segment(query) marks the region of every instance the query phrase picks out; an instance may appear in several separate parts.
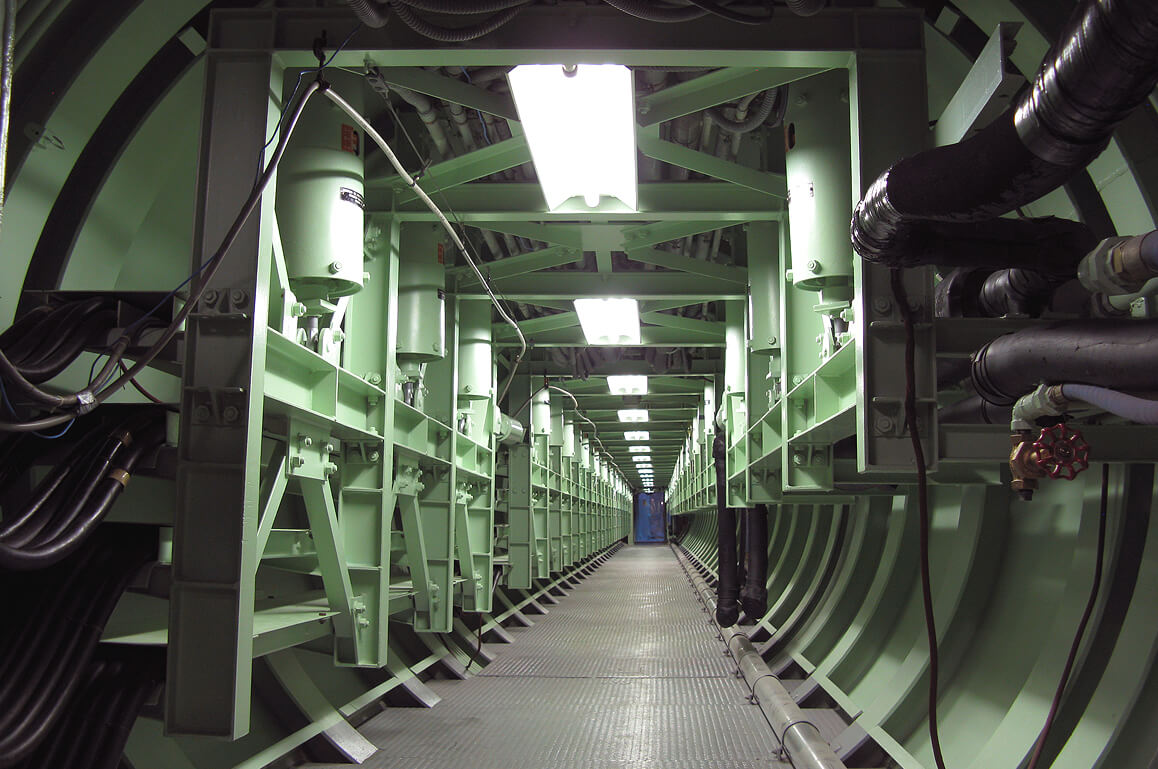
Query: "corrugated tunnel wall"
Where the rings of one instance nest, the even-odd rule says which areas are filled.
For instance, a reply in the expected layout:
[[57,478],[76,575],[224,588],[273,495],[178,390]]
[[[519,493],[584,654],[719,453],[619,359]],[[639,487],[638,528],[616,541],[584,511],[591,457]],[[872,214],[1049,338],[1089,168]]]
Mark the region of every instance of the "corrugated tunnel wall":
[[[1026,503],[998,485],[935,486],[931,490],[932,529],[930,558],[941,660],[940,734],[948,766],[1016,767],[1027,757],[1046,714],[1090,590],[1094,571],[1101,485],[1097,467],[1067,486],[1055,486]],[[933,765],[926,728],[928,659],[918,571],[918,536],[914,494],[863,492],[839,505],[769,505],[768,613],[755,619],[754,642],[775,673],[799,686],[800,699],[827,698],[904,766]],[[1158,627],[1153,620],[1158,574],[1158,534],[1150,524],[1154,495],[1154,465],[1140,464],[1110,467],[1105,566],[1099,598],[1045,755],[1055,755],[1053,766],[1147,765],[1153,756],[1154,697],[1158,695],[1158,674],[1151,665],[1158,643]],[[710,571],[717,570],[715,515],[711,513],[694,514],[681,544]]]

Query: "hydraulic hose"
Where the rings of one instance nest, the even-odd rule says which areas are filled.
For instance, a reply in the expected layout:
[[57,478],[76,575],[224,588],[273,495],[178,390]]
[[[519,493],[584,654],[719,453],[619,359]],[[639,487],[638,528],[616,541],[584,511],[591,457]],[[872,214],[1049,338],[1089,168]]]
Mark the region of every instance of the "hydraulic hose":
[[1158,321],[1126,320],[1056,322],[1002,336],[988,343],[974,354],[971,376],[975,391],[988,402],[1001,406],[1009,405],[1041,383],[1087,384],[1126,390],[1152,390],[1158,382],[1158,376],[1155,372],[1158,359]]
[[1081,401],[1132,422],[1150,425],[1158,424],[1158,401],[1139,397],[1104,387],[1078,384],[1062,384],[1061,389],[1062,395],[1068,400]]
[[969,397],[938,410],[938,422],[948,424],[1009,424],[1011,417],[1011,409],[989,403],[978,395],[973,395]]
[[707,10],[693,6],[682,7],[664,6],[658,6],[646,0],[604,0],[607,4],[624,13],[643,20],[662,23],[679,23],[699,19],[709,14]]
[[898,161],[873,183],[857,206],[851,224],[851,238],[857,253],[867,260],[897,266],[933,262],[922,254],[929,239],[927,222],[974,222],[998,217],[1055,189],[1104,149],[1115,127],[1152,92],[1158,79],[1158,50],[1152,42],[1158,37],[1158,4],[1150,0],[1086,0],[1038,71],[1032,85],[1012,108],[976,135],[957,144],[926,151]]
[[404,4],[418,10],[449,15],[475,15],[500,11],[529,4],[532,0],[399,0]]
[[740,600],[744,613],[754,622],[759,622],[767,610],[767,593],[766,582],[768,565],[767,560],[767,528],[768,510],[765,505],[761,504],[744,510],[746,523],[745,560],[745,574],[743,586],[740,591]]
[[494,15],[489,19],[476,25],[453,28],[443,27],[432,23],[417,15],[412,7],[399,0],[391,0],[391,6],[399,19],[418,34],[439,42],[456,43],[471,41],[491,33],[508,23],[522,11],[522,5],[511,7]]
[[727,505],[726,452],[726,440],[723,431],[718,431],[713,439],[713,454],[716,478],[718,545],[718,571],[716,621],[723,627],[730,627],[739,620],[738,588],[737,525],[734,509]]
[[786,0],[787,6],[794,14],[801,16],[811,16],[817,14],[825,7],[827,0]]
[[346,0],[346,4],[354,13],[361,23],[372,28],[383,28],[387,23],[388,17],[383,8],[374,0]]

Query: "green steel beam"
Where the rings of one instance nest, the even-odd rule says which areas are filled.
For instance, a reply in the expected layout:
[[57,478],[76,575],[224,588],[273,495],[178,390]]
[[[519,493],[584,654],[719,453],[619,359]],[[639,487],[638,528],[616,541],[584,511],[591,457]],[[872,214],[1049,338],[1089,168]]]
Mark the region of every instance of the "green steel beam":
[[[583,253],[571,247],[560,246],[544,249],[513,256],[479,265],[480,270],[492,279],[499,279],[513,277],[568,264],[583,260]],[[459,287],[479,285],[477,278],[469,266],[463,265],[447,270],[447,278],[457,278]]]
[[[579,325],[578,315],[571,311],[517,322],[524,335],[540,334],[550,331],[572,328]],[[498,341],[503,339],[516,341],[517,337],[513,329],[507,323],[498,323],[494,325],[493,332],[494,339]]]
[[[724,182],[663,182],[640,184],[637,210],[601,210],[581,212],[566,210],[548,212],[538,183],[506,183],[474,182],[443,191],[438,195],[436,203],[463,222],[488,223],[487,229],[509,231],[496,223],[587,220],[593,222],[636,222],[642,220],[685,222],[689,220],[712,222],[700,232],[716,229],[724,225],[760,220],[780,220],[782,207],[780,201],[762,193]],[[435,217],[420,200],[398,204],[392,213],[403,221],[435,221]],[[371,194],[367,211],[378,213],[391,213],[390,200]]]
[[663,327],[685,331],[723,339],[725,326],[723,322],[706,321],[673,314],[657,312],[641,313],[640,321]]
[[673,142],[661,139],[656,130],[642,128],[636,131],[637,147],[643,155],[676,166],[778,198],[783,199],[787,197],[787,184],[786,175],[758,170]]
[[641,126],[650,126],[798,80],[820,72],[825,68],[727,67],[661,90],[640,99],[637,104],[638,121]]
[[451,103],[455,103],[512,121],[518,120],[518,115],[511,97],[475,86],[458,79],[442,76],[426,70],[414,67],[382,67],[378,69],[383,80],[387,83],[428,95]]
[[[732,281],[746,286],[748,281],[746,268],[730,266],[714,262],[687,257],[676,253],[650,248],[627,250],[627,256],[630,260],[709,278]],[[649,307],[650,310],[657,310],[661,307]],[[661,309],[676,309],[671,306]]]
[[[743,300],[747,297],[746,288],[730,281],[696,278],[675,274],[614,273],[610,275],[593,273],[567,273],[564,280],[558,275],[540,274],[519,276],[511,279],[495,280],[496,286],[508,300],[521,301],[541,299],[552,300],[573,300],[577,298],[597,296],[626,296],[657,299],[691,299],[695,301],[710,301],[728,299]],[[468,291],[463,294],[485,295],[485,293]]]
[[[530,151],[525,136],[520,135],[470,152],[431,166],[418,182],[418,186],[430,195],[439,196],[449,189],[467,183],[476,181],[506,170],[517,167],[531,161]],[[367,186],[371,189],[382,187],[392,188],[395,192],[395,203],[399,205],[418,200],[418,196],[399,176],[390,176]]]

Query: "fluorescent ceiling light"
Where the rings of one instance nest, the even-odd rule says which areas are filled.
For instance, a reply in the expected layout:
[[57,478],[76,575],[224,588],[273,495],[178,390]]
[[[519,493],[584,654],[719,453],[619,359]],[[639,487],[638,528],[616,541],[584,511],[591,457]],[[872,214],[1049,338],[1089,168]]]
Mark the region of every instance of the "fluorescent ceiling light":
[[628,446],[629,453],[635,454],[636,453],[650,453],[650,446],[640,445],[638,446]]
[[647,376],[643,375],[608,375],[607,380],[610,392],[614,395],[642,395],[647,393]]
[[508,75],[512,94],[529,146],[536,172],[549,210],[556,210],[572,197],[581,196],[588,207],[596,207],[604,195],[617,198],[632,210],[637,208],[637,196],[634,85],[631,71],[626,66],[581,64],[566,68],[562,65],[524,65],[515,67]]
[[651,461],[651,455],[637,455],[631,457],[634,462],[638,463]]
[[636,465],[637,471],[649,471],[653,469],[653,466],[650,464],[641,464]]
[[619,422],[647,422],[649,418],[647,409],[619,409],[618,414]]
[[640,345],[640,324],[637,300],[632,298],[584,298],[574,300],[574,306],[586,340],[589,345]]
[[626,441],[649,441],[649,431],[627,431],[623,434]]

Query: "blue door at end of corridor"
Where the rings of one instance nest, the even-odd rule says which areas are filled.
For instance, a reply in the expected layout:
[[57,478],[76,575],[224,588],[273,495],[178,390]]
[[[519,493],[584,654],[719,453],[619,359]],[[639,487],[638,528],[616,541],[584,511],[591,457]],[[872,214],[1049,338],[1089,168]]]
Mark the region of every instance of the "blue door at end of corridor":
[[635,498],[635,543],[653,543],[666,541],[666,512],[663,494],[659,492],[637,494]]

